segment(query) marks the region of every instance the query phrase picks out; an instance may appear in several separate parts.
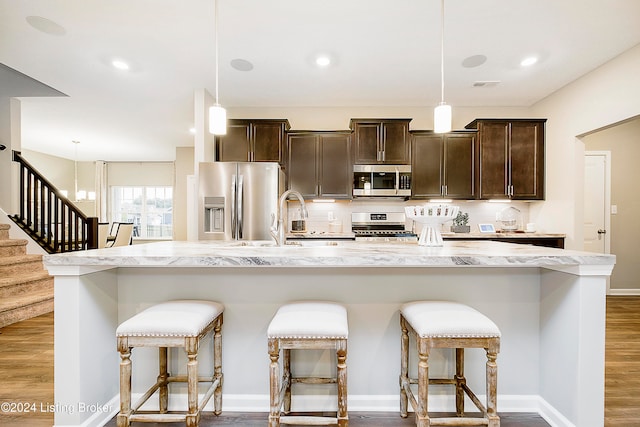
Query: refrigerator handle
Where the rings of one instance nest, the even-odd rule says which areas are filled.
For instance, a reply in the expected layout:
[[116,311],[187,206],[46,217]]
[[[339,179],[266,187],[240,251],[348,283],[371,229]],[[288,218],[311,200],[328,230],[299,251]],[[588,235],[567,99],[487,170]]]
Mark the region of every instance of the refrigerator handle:
[[236,175],[232,175],[231,196],[231,231],[232,239],[236,240],[236,222],[237,224],[236,215],[236,210],[237,206],[236,199],[236,186],[237,184]]
[[238,235],[238,239],[243,239],[243,180],[243,175],[239,175],[238,178],[237,201],[238,201],[237,206],[237,219]]

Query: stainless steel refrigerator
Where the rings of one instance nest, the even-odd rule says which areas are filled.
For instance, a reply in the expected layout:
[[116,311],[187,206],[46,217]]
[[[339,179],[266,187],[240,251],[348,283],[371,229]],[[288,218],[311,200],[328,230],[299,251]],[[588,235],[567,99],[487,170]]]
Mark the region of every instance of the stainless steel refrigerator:
[[278,163],[270,162],[214,162],[199,164],[199,240],[271,240],[270,229],[273,223],[272,215],[277,215],[278,199],[284,190],[284,176]]

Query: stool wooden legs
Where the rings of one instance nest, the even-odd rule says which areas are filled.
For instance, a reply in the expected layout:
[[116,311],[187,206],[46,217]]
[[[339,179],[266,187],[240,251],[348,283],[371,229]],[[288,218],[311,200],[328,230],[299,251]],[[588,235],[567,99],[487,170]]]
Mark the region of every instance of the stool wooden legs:
[[213,382],[218,381],[218,385],[214,390],[214,415],[221,415],[222,403],[222,387],[223,383],[222,362],[222,336],[221,332],[222,324],[222,318],[220,318],[214,327],[213,344],[213,349],[214,355],[213,359],[214,365],[214,373]]
[[400,390],[400,414],[402,418],[406,418],[408,415],[408,396],[404,386],[409,386],[408,369],[409,341],[408,330],[404,319],[401,315],[400,321],[401,327],[401,371],[399,380]]
[[[316,378],[293,378],[291,372],[291,348],[309,349],[316,348],[328,348],[326,344],[316,347],[311,343],[297,342],[292,344],[292,340],[287,340],[287,343],[282,345],[282,355],[282,375],[279,363],[281,344],[279,338],[268,338],[268,351],[270,359],[269,371],[270,381],[270,402],[269,427],[280,427],[281,411],[288,415],[291,411],[291,386],[293,382],[302,382],[312,384],[320,384],[337,383],[337,394],[338,406],[337,415],[332,424],[337,423],[338,427],[348,427],[347,394],[347,368],[346,364],[347,352],[347,339],[331,340],[336,342],[330,346],[336,349],[337,365],[337,377],[332,379]],[[311,417],[301,416],[296,418],[295,424],[301,424],[318,425],[331,424],[331,422],[322,423],[322,417]]]
[[281,406],[280,399],[280,384],[279,359],[279,341],[276,339],[268,339],[268,351],[270,358],[270,364],[269,368],[270,376],[270,404],[269,427],[279,427],[280,410]]
[[347,369],[346,365],[347,349],[347,340],[339,340],[337,343],[337,377],[338,409],[337,413],[338,427],[348,427],[347,401]]
[[455,382],[456,394],[456,415],[461,418],[464,414],[464,401],[465,395],[464,386],[466,386],[466,379],[464,375],[464,348],[455,348],[456,368],[456,373],[454,378]]
[[430,423],[428,413],[428,395],[429,373],[429,367],[428,363],[429,353],[429,348],[426,344],[426,340],[418,339],[418,382],[418,399],[416,411],[416,421],[417,427],[429,427]]
[[[470,423],[483,421],[489,427],[500,427],[500,420],[497,414],[497,366],[496,362],[500,341],[498,337],[480,338],[422,338],[417,335],[402,315],[400,319],[401,331],[401,370],[399,379],[400,387],[400,416],[404,418],[408,416],[409,402],[415,411],[416,423],[417,427],[427,427],[433,425],[458,425],[464,417],[464,404],[465,394],[485,416],[467,422],[463,425],[478,425]],[[464,373],[464,347],[477,348],[485,348],[487,357],[486,368],[486,391],[487,399],[486,408],[467,385]],[[456,402],[456,418],[430,418],[428,412],[428,384],[449,384],[455,386]],[[431,348],[455,348],[456,369],[454,377],[447,379],[429,379],[429,356]],[[409,334],[415,338],[417,347],[418,360],[417,379],[409,378]],[[415,396],[410,387],[411,384],[418,384],[417,396]]]
[[[222,385],[223,381],[222,364],[222,339],[221,330],[223,322],[222,313],[198,336],[179,338],[126,336],[118,337],[117,344],[121,360],[120,365],[120,411],[117,416],[117,427],[129,427],[132,422],[171,422],[184,420],[187,427],[197,427],[201,416],[201,412],[211,397],[213,397],[215,414],[220,415],[222,406]],[[158,346],[159,356],[159,372],[156,383],[152,385],[133,406],[131,400],[131,378],[132,372],[131,351],[134,346]],[[201,340],[213,330],[212,346],[213,350],[213,376],[198,378],[198,351]],[[168,412],[169,384],[175,382],[187,382],[187,391],[188,411],[178,414]],[[168,355],[169,349],[167,345],[184,348],[187,356],[187,375],[172,376],[168,371]],[[157,412],[136,413],[140,408],[158,390],[159,400]],[[198,400],[198,386],[199,382],[211,383],[200,402]]]
[[497,355],[497,349],[493,346],[487,349],[486,378],[487,409],[487,415],[489,419],[488,427],[500,427],[500,420],[497,414],[497,365],[496,361]]
[[168,351],[167,347],[159,347],[159,375],[157,381],[159,385],[159,412],[165,414],[168,410]]
[[129,427],[129,417],[131,413],[131,379],[132,369],[130,356],[131,356],[130,348],[126,346],[119,349],[121,359],[120,366],[120,411],[117,416],[117,427]]
[[187,345],[187,383],[188,405],[188,412],[186,415],[186,427],[197,427],[198,425],[200,413],[198,409],[198,372],[197,349],[197,343]]
[[291,411],[291,349],[282,349],[283,357],[283,383],[284,387],[283,406],[283,412],[288,415]]

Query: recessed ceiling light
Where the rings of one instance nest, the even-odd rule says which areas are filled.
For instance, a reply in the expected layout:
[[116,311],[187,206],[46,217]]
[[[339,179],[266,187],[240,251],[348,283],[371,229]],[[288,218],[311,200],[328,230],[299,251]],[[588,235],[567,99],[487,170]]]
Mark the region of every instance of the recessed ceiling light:
[[128,63],[124,61],[119,59],[116,59],[111,62],[112,66],[120,70],[124,70],[125,71],[130,69],[130,67]]
[[473,83],[473,87],[493,87],[497,86],[500,82],[501,81],[495,80],[491,81],[487,80],[485,81],[476,81]]
[[66,34],[66,29],[60,25],[48,19],[44,18],[40,16],[28,16],[24,19],[26,19],[27,23],[37,30],[45,33],[51,35],[61,36]]
[[318,65],[320,67],[326,67],[330,65],[331,63],[331,58],[325,55],[321,55],[317,57],[316,58],[316,65]]
[[533,56],[532,57],[528,57],[522,60],[520,64],[521,66],[526,67],[533,65],[538,62],[538,58]]
[[475,55],[465,58],[462,62],[462,66],[466,68],[472,68],[477,67],[483,64],[487,61],[487,57],[484,55]]
[[233,68],[239,71],[250,71],[254,68],[253,64],[249,61],[244,59],[238,58],[231,60],[230,64],[232,68]]

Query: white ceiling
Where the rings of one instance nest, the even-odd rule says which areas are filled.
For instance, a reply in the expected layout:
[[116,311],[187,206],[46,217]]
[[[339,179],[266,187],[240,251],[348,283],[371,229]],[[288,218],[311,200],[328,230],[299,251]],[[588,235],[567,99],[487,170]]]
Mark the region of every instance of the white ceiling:
[[[39,91],[26,91],[22,100],[22,147],[73,159],[76,139],[81,142],[77,153],[81,160],[173,160],[176,146],[193,145],[193,90],[203,88],[215,93],[214,28],[214,0],[0,0],[0,62],[68,96],[43,96]],[[300,106],[435,106],[440,100],[440,0],[219,0],[220,103],[225,107]],[[445,101],[455,106],[529,106],[640,42],[640,0],[445,0]],[[27,16],[43,17],[59,25],[38,30],[27,22]],[[324,70],[312,64],[315,54],[330,53],[335,62]],[[464,59],[474,55],[486,55],[487,62],[471,69],[461,66]],[[237,71],[229,63],[238,57],[250,61],[254,67],[252,71]],[[125,72],[114,69],[109,62],[116,57],[131,62],[132,70]],[[518,65],[526,55],[539,55],[539,63],[527,69]],[[0,96],[17,96],[5,83],[16,79],[0,78]],[[474,81],[501,81],[496,87],[473,88]]]

